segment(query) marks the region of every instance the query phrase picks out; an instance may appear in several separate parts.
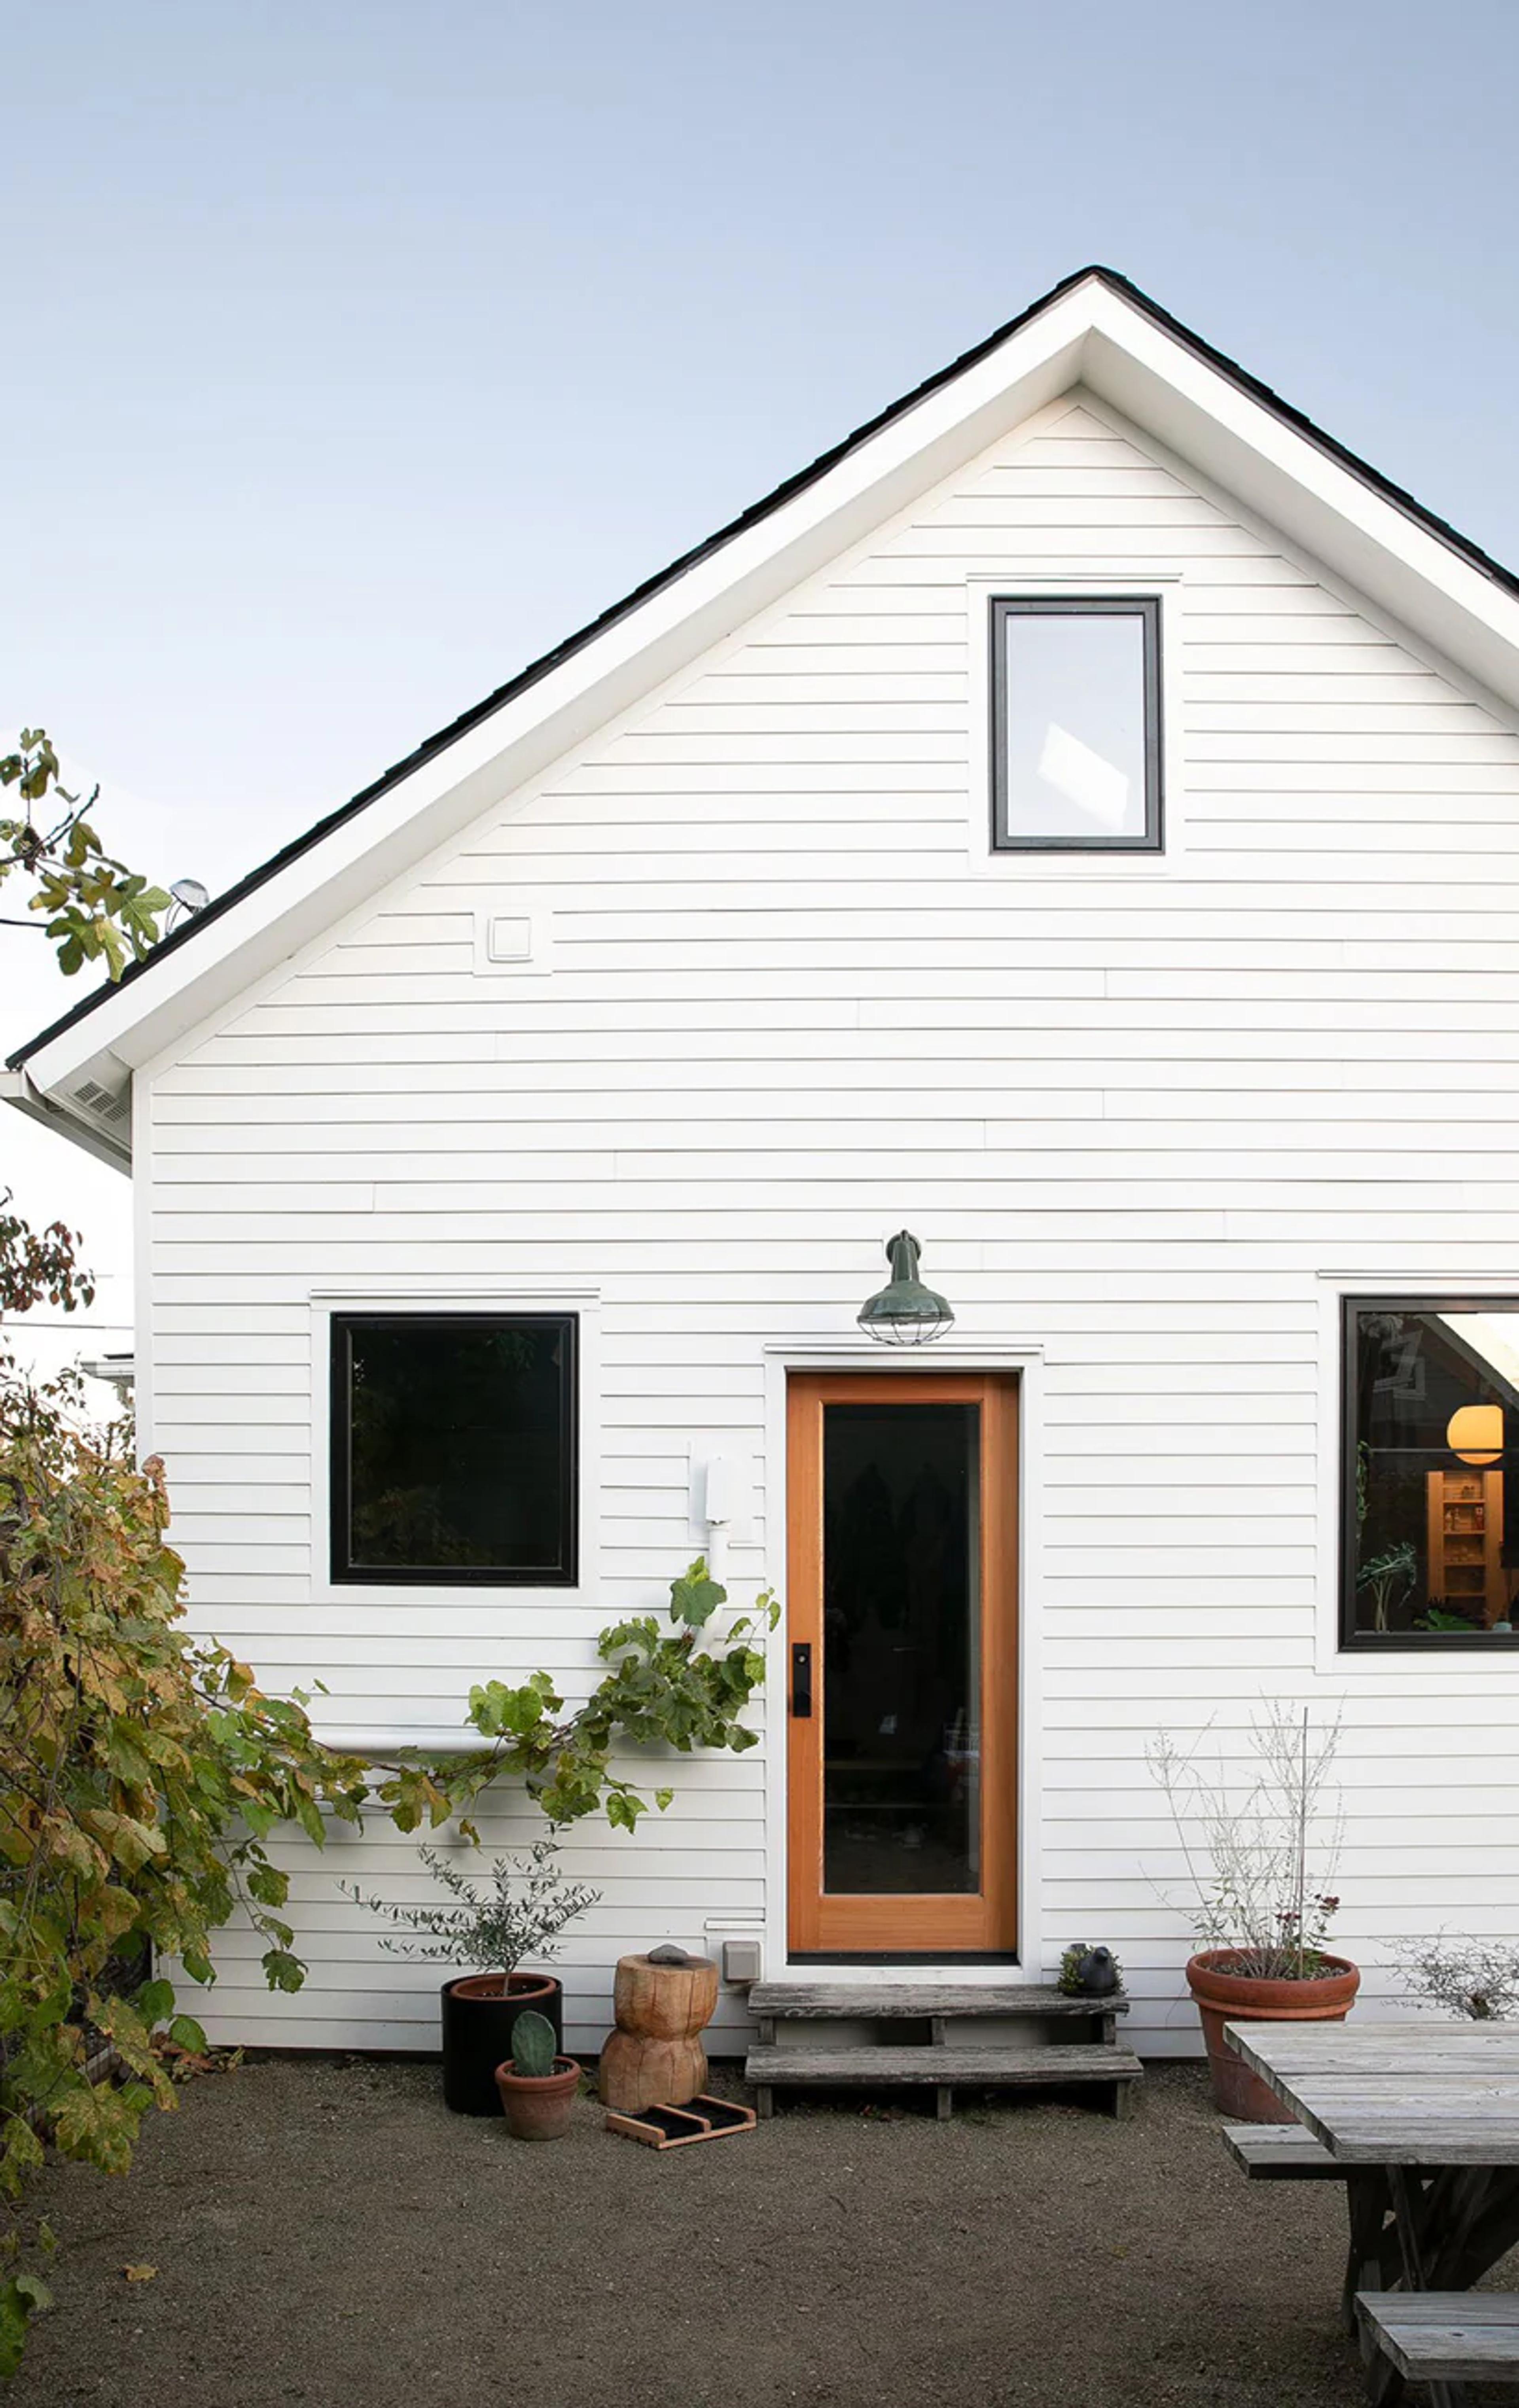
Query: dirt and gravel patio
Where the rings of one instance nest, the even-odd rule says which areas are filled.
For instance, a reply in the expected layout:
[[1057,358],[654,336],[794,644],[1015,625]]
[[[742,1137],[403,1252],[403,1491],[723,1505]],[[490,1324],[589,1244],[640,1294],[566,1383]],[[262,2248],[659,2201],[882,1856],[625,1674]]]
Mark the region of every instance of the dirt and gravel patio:
[[[1247,2186],[1226,2160],[1200,2068],[1153,2069],[1125,2124],[1082,2104],[972,2105],[943,2125],[913,2108],[788,2107],[752,2135],[661,2155],[605,2134],[595,2101],[581,2100],[568,2139],[537,2149],[509,2142],[501,2125],[450,2116],[430,2063],[264,2060],[189,2086],[177,2114],[155,2119],[124,2182],[61,2166],[46,2174],[44,2204],[61,2237],[53,2281],[58,2309],[36,2329],[14,2408],[423,2408],[480,2399],[528,2408],[961,2408],[986,2401],[1029,2408],[1350,2408],[1363,2397],[1357,2362],[1336,2322],[1344,2208],[1331,2186]],[[151,2280],[127,2281],[126,2265],[157,2267]]]

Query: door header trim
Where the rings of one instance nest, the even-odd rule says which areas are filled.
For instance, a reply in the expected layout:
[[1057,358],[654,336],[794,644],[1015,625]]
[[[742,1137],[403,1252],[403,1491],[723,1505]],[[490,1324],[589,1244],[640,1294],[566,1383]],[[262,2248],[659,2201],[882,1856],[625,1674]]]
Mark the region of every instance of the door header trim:
[[858,1338],[772,1340],[762,1344],[762,1355],[799,1370],[856,1372],[866,1368],[881,1374],[931,1376],[935,1372],[988,1373],[1042,1361],[1046,1351],[1043,1343],[966,1340],[952,1345],[934,1343],[931,1347],[891,1349],[862,1335]]

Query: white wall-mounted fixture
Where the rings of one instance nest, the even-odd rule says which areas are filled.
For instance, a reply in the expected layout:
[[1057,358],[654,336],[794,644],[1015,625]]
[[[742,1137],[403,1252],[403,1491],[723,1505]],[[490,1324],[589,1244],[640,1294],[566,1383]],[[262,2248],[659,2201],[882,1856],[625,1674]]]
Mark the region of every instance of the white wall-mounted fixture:
[[728,1456],[714,1456],[693,1466],[694,1518],[706,1534],[706,1555],[713,1578],[724,1579],[728,1541],[745,1536],[752,1507],[753,1465]]
[[517,979],[546,976],[552,968],[552,910],[533,901],[525,907],[514,898],[504,899],[501,909],[484,903],[475,911],[475,976]]
[[494,964],[518,964],[531,961],[533,953],[533,923],[526,915],[491,915],[486,920],[486,948],[489,959]]

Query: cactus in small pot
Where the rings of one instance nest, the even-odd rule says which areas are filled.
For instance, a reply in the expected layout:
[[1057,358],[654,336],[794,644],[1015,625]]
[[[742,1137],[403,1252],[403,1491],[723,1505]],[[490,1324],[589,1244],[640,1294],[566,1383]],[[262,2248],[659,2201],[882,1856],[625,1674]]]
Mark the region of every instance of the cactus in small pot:
[[516,2140],[534,2141],[561,2137],[567,2130],[581,2072],[574,2059],[556,2055],[556,2036],[550,2019],[531,2009],[517,2015],[512,2035],[513,2057],[496,2068],[495,2080],[509,2129]]
[[548,2019],[537,2011],[528,2010],[518,2016],[512,2034],[513,2055],[510,2063],[517,2076],[537,2080],[544,2079],[554,2071],[556,2053],[554,2031]]

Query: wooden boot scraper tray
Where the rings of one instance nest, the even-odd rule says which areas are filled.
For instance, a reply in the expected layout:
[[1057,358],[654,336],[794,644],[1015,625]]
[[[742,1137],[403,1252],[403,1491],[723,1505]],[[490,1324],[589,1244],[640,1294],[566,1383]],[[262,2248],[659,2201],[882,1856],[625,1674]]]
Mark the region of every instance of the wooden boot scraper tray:
[[638,2112],[608,2112],[605,2128],[660,2150],[681,2147],[701,2141],[755,2129],[754,2110],[700,2093],[681,2106],[652,2105]]

